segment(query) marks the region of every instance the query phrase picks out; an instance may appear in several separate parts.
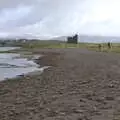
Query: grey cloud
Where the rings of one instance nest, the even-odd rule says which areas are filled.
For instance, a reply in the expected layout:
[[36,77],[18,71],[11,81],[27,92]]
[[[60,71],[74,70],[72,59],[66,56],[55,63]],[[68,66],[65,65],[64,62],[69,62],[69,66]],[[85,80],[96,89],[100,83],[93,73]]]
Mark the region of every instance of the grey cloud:
[[35,0],[1,0],[0,3],[0,8],[3,8],[1,9],[6,8],[12,8],[17,6],[21,4],[26,5],[30,5],[35,4],[39,1]]
[[[59,24],[57,23],[61,24],[66,17],[71,14],[72,16],[73,12],[72,11],[76,8],[77,4],[77,3],[82,4],[78,1],[80,0],[71,1],[71,3],[69,0],[63,1],[65,0],[58,1],[54,0],[50,1],[52,0],[34,0],[34,3],[33,0],[16,0],[13,2],[12,2],[13,0],[10,2],[6,0],[0,4],[2,7],[6,5],[8,5],[12,7],[16,7],[16,5],[18,6],[19,4],[23,4],[29,6],[29,5],[33,7],[32,11],[27,15],[25,17],[13,22],[11,20],[11,25],[10,23],[9,27],[14,26],[21,26],[30,24],[34,24],[40,21],[42,20],[40,19],[44,20],[44,18],[48,17],[49,20],[49,17],[48,16],[52,17],[53,21],[52,20],[50,24],[49,22],[49,28],[51,25],[51,27],[55,25],[53,24]],[[11,17],[13,17],[12,14]]]
[[[109,15],[107,19],[99,19],[107,14],[102,13],[100,17],[97,14],[98,11],[100,14],[101,9],[99,6],[100,10],[97,10],[97,5],[101,5],[101,8],[104,2],[105,1],[109,1],[110,0],[4,0],[0,1],[0,18],[5,22],[0,22],[0,31],[3,32],[8,32],[12,34],[17,34],[19,33],[20,35],[29,33],[33,35],[40,36],[50,35],[53,36],[70,34],[78,32],[81,33],[93,34],[94,33],[101,33],[99,34],[108,33],[107,31],[113,32],[112,31],[111,29],[110,31],[108,26],[114,26],[109,19]],[[31,8],[30,12],[25,14],[25,11],[21,11],[21,13],[15,14],[10,13],[10,9],[14,9],[15,12],[20,6],[23,7],[31,7]],[[5,9],[10,15],[10,19],[7,18],[2,14]],[[15,19],[11,19],[11,18],[18,17],[20,19],[13,20]],[[116,27],[117,31],[119,27]],[[114,25],[118,26],[118,24]],[[21,15],[23,14],[24,16]]]

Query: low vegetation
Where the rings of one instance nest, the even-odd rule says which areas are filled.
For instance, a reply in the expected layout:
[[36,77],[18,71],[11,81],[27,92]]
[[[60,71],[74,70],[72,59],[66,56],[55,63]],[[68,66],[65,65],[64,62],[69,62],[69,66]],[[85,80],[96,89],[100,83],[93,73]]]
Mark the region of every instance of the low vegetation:
[[[120,53],[120,43],[112,43],[112,45],[111,49],[109,49],[106,43],[101,43],[102,47],[101,48],[101,52],[111,52]],[[88,44],[86,45],[88,50],[99,51],[100,51],[98,47],[98,44]]]
[[35,41],[34,43],[24,44],[20,47],[29,49],[33,48],[31,49],[38,48],[88,48],[86,49],[96,51],[105,52],[113,52],[120,53],[120,43],[112,43],[112,47],[113,48],[109,49],[106,43],[101,43],[101,47],[102,45],[101,50],[102,51],[99,50],[98,45],[100,44],[94,43],[82,43],[74,44],[62,42],[57,42],[59,43],[55,42],[56,43],[52,42],[44,42],[40,43],[42,42],[38,42],[36,43]]
[[98,48],[99,43],[81,43],[75,44],[77,43],[73,44],[75,43],[69,43],[62,41],[52,40],[48,41],[50,40],[29,40],[25,42],[17,41],[18,42],[14,41],[9,44],[6,43],[5,45],[10,46],[15,46],[15,47],[17,46],[22,48],[23,49],[8,51],[0,51],[0,53],[7,53],[14,52],[22,50],[22,51],[24,50],[28,51],[26,50],[30,51],[30,49],[43,48],[51,48],[49,49],[56,48],[88,48],[86,49],[94,51],[107,52],[113,52],[120,53],[120,43],[112,43],[112,48],[110,49],[108,49],[108,47],[106,43],[100,43],[102,47],[101,46],[101,50],[99,50],[99,46]]

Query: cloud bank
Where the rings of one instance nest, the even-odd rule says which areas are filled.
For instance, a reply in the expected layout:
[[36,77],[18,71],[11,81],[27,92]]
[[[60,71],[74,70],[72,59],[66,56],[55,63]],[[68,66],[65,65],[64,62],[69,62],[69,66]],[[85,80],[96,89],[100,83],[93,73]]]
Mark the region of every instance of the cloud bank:
[[20,36],[25,36],[23,37],[34,36],[40,38],[50,38],[56,36],[61,36],[68,35],[76,33],[82,34],[97,35],[105,35],[110,36],[108,35],[116,36],[120,36],[120,17],[119,13],[120,9],[120,1],[118,0],[65,0],[6,0],[2,1],[0,1],[0,36],[4,37],[15,36],[13,37]]

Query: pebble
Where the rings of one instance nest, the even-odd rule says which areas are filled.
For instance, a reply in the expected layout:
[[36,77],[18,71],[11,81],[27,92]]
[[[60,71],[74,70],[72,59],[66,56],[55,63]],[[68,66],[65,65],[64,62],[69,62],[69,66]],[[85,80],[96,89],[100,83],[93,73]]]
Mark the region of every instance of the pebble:
[[65,114],[66,113],[62,112],[59,114],[64,116]]
[[85,111],[81,110],[74,110],[75,113],[83,113]]
[[114,100],[114,97],[110,96],[105,97],[106,100]]

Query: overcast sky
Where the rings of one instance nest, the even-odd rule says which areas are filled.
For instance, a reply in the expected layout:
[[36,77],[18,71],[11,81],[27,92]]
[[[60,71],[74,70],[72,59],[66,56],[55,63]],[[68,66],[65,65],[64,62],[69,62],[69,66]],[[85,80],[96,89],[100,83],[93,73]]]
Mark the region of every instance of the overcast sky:
[[68,35],[76,33],[84,34],[97,35],[107,35],[120,36],[120,0],[0,0],[0,36],[11,36],[9,35],[16,36],[33,36],[49,38],[49,37],[60,36]]

